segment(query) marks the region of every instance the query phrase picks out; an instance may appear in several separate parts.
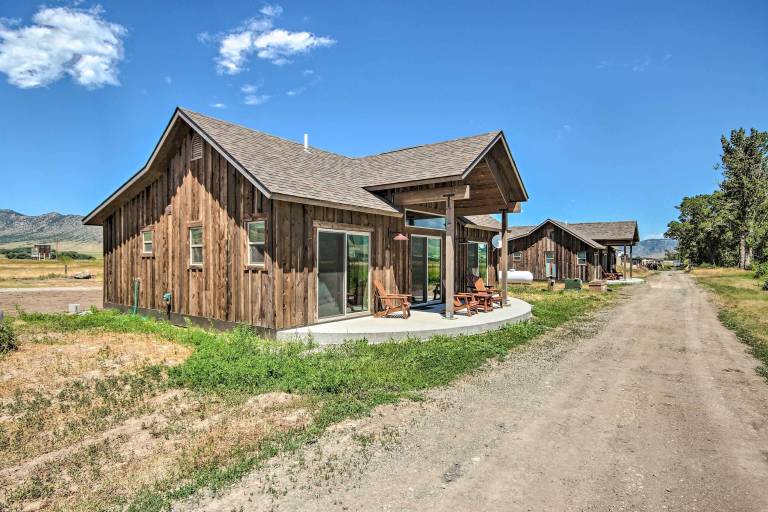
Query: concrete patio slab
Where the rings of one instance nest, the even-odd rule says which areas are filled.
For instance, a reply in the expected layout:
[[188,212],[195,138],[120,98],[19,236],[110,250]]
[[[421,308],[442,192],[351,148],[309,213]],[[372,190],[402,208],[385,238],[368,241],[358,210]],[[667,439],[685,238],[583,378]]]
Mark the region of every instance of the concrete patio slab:
[[454,319],[446,320],[442,315],[444,306],[412,310],[410,318],[406,319],[398,316],[386,318],[376,318],[369,316],[329,322],[298,328],[278,331],[276,337],[281,340],[312,340],[320,344],[339,344],[349,340],[366,339],[373,344],[412,337],[423,339],[436,335],[454,335],[480,333],[498,329],[504,325],[526,320],[531,317],[531,305],[519,299],[509,298],[509,305],[503,308],[496,307],[492,312],[474,314],[470,317],[462,313],[454,315]]

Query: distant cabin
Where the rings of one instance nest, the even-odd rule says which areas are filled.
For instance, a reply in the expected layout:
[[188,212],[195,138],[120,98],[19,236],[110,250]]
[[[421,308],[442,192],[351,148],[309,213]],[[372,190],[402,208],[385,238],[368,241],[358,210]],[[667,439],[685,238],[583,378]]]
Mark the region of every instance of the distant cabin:
[[52,253],[52,248],[51,244],[34,244],[31,250],[31,258],[41,260],[47,260],[51,259]]
[[[505,231],[507,214],[518,211],[528,196],[502,131],[497,131],[354,159],[179,108],[175,112],[145,166],[84,219],[85,224],[104,226],[104,306],[122,309],[135,307],[141,312],[162,314],[170,302],[172,319],[227,326],[244,323],[268,332],[370,314],[379,306],[373,283],[378,280],[389,293],[410,293],[415,304],[444,304],[448,315],[453,309],[453,293],[465,291],[466,275],[479,275],[494,285],[507,251],[493,248],[492,237]],[[501,223],[490,214],[503,214]]]
[[617,264],[616,247],[622,247],[625,254],[631,255],[632,247],[640,240],[636,221],[580,223],[566,223],[548,218],[537,226],[518,226],[509,228],[509,269],[530,271],[536,280],[544,280],[551,277],[558,280],[579,278],[584,281],[599,280],[608,272],[622,271],[623,267]]

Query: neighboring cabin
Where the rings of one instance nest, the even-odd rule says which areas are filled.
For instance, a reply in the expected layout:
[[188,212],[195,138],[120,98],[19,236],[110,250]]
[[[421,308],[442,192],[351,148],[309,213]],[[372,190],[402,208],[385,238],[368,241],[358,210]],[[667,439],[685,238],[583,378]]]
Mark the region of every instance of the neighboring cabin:
[[[128,309],[134,302],[134,284],[138,278],[138,309],[144,312],[165,311],[164,293],[170,292],[173,320],[214,321],[222,326],[245,322],[269,332],[370,313],[376,305],[372,280],[380,280],[388,291],[412,294],[416,303],[446,302],[447,315],[452,314],[453,292],[463,291],[467,273],[479,274],[494,285],[498,269],[505,267],[506,250],[493,251],[492,236],[505,231],[507,212],[519,211],[519,203],[528,197],[504,136],[501,131],[352,159],[178,108],[145,166],[83,220],[87,224],[104,226],[104,306]],[[504,212],[502,224],[488,214]]]
[[605,272],[622,271],[617,267],[615,246],[629,247],[630,258],[632,246],[640,240],[636,221],[581,223],[570,224],[551,219],[548,219],[536,226],[510,227],[509,232],[509,269],[531,271],[535,280],[543,280],[552,277],[558,280],[573,278],[579,278],[585,281],[602,279]]

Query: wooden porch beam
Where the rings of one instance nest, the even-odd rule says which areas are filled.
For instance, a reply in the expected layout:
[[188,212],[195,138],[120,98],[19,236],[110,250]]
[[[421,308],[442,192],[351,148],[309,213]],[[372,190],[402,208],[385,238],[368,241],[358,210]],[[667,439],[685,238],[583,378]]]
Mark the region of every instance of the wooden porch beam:
[[500,259],[501,275],[501,289],[502,307],[507,306],[508,282],[508,221],[508,217],[506,209],[501,209],[501,242],[502,242]]
[[430,189],[417,190],[395,193],[393,199],[394,205],[405,205],[434,202],[443,201],[447,195],[453,196],[457,200],[470,199],[470,185],[461,185],[451,187],[442,187]]
[[485,156],[485,161],[491,172],[495,180],[504,203],[509,205],[511,198],[507,194],[507,190],[505,190],[508,184],[503,173],[497,164],[490,152]]
[[454,290],[455,240],[455,224],[454,199],[450,194],[444,197],[446,204],[446,212],[445,253],[446,257],[445,268],[445,318],[449,320],[453,319],[454,307]]

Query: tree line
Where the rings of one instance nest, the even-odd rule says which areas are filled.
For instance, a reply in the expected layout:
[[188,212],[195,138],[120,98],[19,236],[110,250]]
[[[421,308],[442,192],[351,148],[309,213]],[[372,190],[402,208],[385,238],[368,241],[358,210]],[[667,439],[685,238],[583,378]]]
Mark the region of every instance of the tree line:
[[683,260],[695,265],[706,263],[719,266],[736,266],[749,269],[753,264],[768,261],[768,132],[762,132],[752,128],[748,133],[741,128],[730,132],[730,137],[721,136],[722,152],[721,161],[714,167],[722,172],[722,179],[717,190],[711,193],[687,197],[676,207],[679,211],[679,218],[669,223],[665,236],[677,239],[680,256]]

